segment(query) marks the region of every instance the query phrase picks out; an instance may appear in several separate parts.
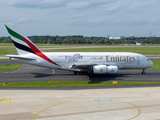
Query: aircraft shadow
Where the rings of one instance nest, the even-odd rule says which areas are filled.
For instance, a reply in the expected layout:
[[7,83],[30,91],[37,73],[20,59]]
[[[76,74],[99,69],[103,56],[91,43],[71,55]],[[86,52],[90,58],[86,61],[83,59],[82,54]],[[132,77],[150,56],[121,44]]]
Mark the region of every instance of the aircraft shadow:
[[121,81],[128,77],[126,74],[109,74],[101,75],[97,75],[93,74],[95,75],[90,75],[89,78],[90,82],[89,80],[88,84],[92,84],[99,83],[105,81]]
[[41,73],[30,73],[35,75],[34,78],[46,77],[53,76],[53,74]]
[[74,80],[78,80],[89,81],[88,84],[92,84],[99,83],[105,81],[122,81],[128,79],[126,78],[130,76],[129,75],[124,73],[118,74],[99,74],[101,75],[97,74],[89,75],[90,76],[86,75],[74,75],[73,72],[64,72],[60,71],[62,72],[57,72],[54,74],[49,73],[45,73],[35,72],[29,74],[33,74],[35,76],[32,78],[43,78],[41,77],[45,78],[46,76],[46,80],[49,76],[49,78],[51,77],[60,79],[63,78],[61,79],[67,78],[68,80],[70,79]]

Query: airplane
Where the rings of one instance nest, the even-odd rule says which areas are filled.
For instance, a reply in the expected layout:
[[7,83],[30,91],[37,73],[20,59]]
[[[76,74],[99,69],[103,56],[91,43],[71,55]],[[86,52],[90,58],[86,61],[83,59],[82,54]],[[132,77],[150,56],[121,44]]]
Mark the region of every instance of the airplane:
[[5,26],[11,38],[18,53],[18,55],[6,55],[12,60],[14,60],[29,64],[30,64],[47,68],[53,69],[57,69],[73,71],[75,75],[88,74],[86,75],[99,74],[117,74],[119,69],[142,69],[142,74],[144,75],[146,69],[152,67],[153,65],[152,61],[151,61],[145,56],[141,54],[128,52],[43,52],[39,49],[36,46],[30,39],[19,31],[17,27],[13,24],[5,24]]

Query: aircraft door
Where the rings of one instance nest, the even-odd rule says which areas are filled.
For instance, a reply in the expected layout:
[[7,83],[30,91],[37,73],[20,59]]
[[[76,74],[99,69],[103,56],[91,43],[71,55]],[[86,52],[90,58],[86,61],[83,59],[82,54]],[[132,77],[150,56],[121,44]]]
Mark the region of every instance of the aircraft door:
[[140,68],[145,65],[145,57],[143,56],[137,56],[136,58],[136,62],[137,68]]
[[144,66],[146,62],[145,59],[145,57],[143,55],[141,58],[141,65]]
[[146,58],[147,57],[142,56],[142,61],[141,62],[143,66],[145,66],[147,61]]

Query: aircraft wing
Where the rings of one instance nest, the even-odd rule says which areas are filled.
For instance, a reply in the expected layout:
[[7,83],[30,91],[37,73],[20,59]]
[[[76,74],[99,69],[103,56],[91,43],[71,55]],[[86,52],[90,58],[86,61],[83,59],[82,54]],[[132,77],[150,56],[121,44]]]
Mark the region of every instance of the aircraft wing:
[[69,69],[72,70],[76,71],[74,70],[79,71],[88,71],[86,70],[91,69],[91,67],[96,65],[98,64],[87,63],[81,64],[76,63],[76,64],[71,65],[70,64]]

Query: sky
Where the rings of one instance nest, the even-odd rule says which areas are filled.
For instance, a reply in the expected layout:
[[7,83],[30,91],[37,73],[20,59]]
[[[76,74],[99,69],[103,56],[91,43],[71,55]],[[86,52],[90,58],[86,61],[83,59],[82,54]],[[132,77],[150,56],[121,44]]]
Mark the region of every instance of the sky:
[[152,36],[160,37],[160,14],[159,16],[160,8],[160,4],[159,0],[0,0],[0,36],[9,36],[4,26],[5,23],[11,23],[16,24],[23,33],[28,36],[37,35],[46,35],[57,36],[55,35],[61,36],[72,35],[95,36],[101,37],[114,36],[128,36],[132,35],[136,37],[150,37],[150,30]]

